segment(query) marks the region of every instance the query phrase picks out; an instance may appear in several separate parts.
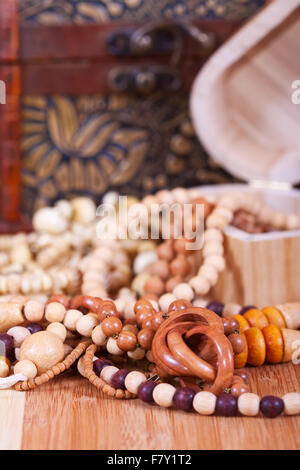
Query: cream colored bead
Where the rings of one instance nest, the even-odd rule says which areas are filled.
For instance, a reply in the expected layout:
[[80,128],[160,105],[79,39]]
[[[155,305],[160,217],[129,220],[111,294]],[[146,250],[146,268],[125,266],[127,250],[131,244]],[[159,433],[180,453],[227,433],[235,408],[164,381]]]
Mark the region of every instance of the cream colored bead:
[[204,242],[206,243],[212,241],[219,241],[221,244],[223,240],[223,235],[221,231],[218,229],[213,228],[205,230],[204,237]]
[[65,306],[58,302],[51,302],[46,306],[45,313],[45,317],[47,321],[52,322],[62,322],[64,318],[66,311]]
[[113,355],[123,355],[124,352],[118,347],[116,339],[113,338],[113,337],[109,337],[106,344],[106,348],[108,352],[109,353]]
[[67,228],[68,224],[66,218],[61,215],[57,209],[48,207],[44,207],[35,212],[33,219],[33,226],[36,231],[46,232],[52,234],[58,234],[64,232]]
[[126,304],[123,314],[124,319],[126,320],[133,319],[135,318],[134,307],[136,300],[129,300]]
[[221,272],[222,271],[225,269],[225,261],[223,257],[218,255],[209,255],[205,260],[205,264],[213,266],[216,270]]
[[76,325],[78,320],[83,317],[83,313],[78,310],[74,309],[69,309],[71,310],[67,310],[63,321],[64,326],[69,330],[74,331],[76,331]]
[[132,351],[128,351],[127,354],[131,359],[136,360],[140,360],[144,358],[145,354],[145,350],[143,348],[139,347],[136,348],[136,349]]
[[295,415],[300,413],[300,393],[286,393],[282,398],[282,399],[284,403],[284,413],[287,415]]
[[198,275],[202,277],[207,279],[209,281],[210,285],[215,285],[218,279],[218,272],[216,268],[214,266],[204,263],[199,270]]
[[241,395],[240,395],[238,399],[238,409],[240,413],[246,416],[255,416],[257,415],[259,411],[260,399],[258,395],[253,393],[245,393]]
[[143,272],[153,263],[158,260],[156,250],[154,251],[155,250],[151,251],[147,251],[139,253],[136,257],[133,264],[133,270],[135,274],[139,274]]
[[80,317],[76,324],[76,329],[79,334],[83,336],[90,337],[94,328],[100,322],[95,314],[88,313],[90,314],[83,315],[81,318]]
[[103,197],[102,203],[105,204],[113,205],[113,206],[118,204],[119,198],[119,193],[115,191],[108,191]]
[[49,324],[46,330],[58,336],[62,341],[63,342],[65,341],[67,333],[67,331],[65,327],[62,323],[56,322],[52,322],[54,323]]
[[11,261],[14,263],[19,263],[24,265],[30,261],[31,259],[31,253],[29,248],[27,244],[16,244],[11,251],[10,258],[11,256]]
[[207,298],[205,297],[198,296],[194,298],[193,305],[194,307],[198,307],[205,308],[206,306],[209,302]]
[[224,251],[223,246],[220,242],[216,241],[211,241],[206,243],[205,243],[202,251],[204,257],[207,257],[211,255],[223,255]]
[[139,296],[143,296],[144,292],[144,286],[148,279],[150,278],[150,274],[146,272],[143,272],[139,274],[132,280],[131,287]]
[[206,415],[210,415],[214,414],[216,403],[216,397],[213,393],[205,391],[202,391],[195,394],[193,401],[193,407],[199,414]]
[[36,300],[31,300],[27,301],[24,307],[24,313],[27,320],[31,322],[38,322],[42,320],[44,315],[44,305],[43,303]]
[[286,229],[289,230],[295,230],[300,228],[300,216],[296,214],[288,214],[286,218]]
[[188,191],[184,188],[179,187],[172,190],[172,195],[174,199],[174,201],[179,203],[181,204],[185,204],[189,203],[189,196]]
[[40,331],[27,337],[22,344],[20,350],[20,360],[29,359],[36,365],[39,374],[45,372],[63,359],[64,355],[64,349],[62,341],[54,334],[47,331]]
[[19,361],[20,359],[20,348],[15,348],[15,352],[14,350],[16,359],[17,360]]
[[31,379],[35,378],[37,375],[37,368],[33,362],[29,360],[22,360],[17,363],[14,367],[14,374],[22,374],[26,376],[28,380]]
[[190,301],[193,299],[194,295],[193,289],[192,288],[189,284],[185,283],[180,283],[174,288],[173,293],[173,294],[176,298],[177,299],[184,299]]
[[30,332],[27,328],[20,326],[15,326],[17,327],[10,328],[6,333],[14,338],[14,346],[16,347],[20,347],[23,342],[28,335],[29,337],[31,333]]
[[96,216],[96,206],[93,200],[87,197],[78,197],[71,200],[71,204],[73,211],[73,219],[81,224],[85,225],[90,223],[94,221]]
[[219,206],[218,205],[214,211],[214,215],[215,214],[222,217],[226,219],[228,223],[232,220],[233,216],[233,211],[225,207]]
[[206,224],[207,228],[216,228],[222,230],[224,230],[228,224],[228,223],[227,219],[220,215],[218,215],[214,213],[212,213],[212,214],[208,216],[206,220]]
[[132,371],[126,376],[125,381],[125,386],[128,391],[134,394],[137,394],[138,388],[140,384],[146,381],[146,375],[138,371]]
[[118,312],[123,313],[125,308],[126,304],[125,300],[120,298],[118,298],[114,301],[115,303],[115,305]]
[[190,285],[194,290],[196,294],[201,296],[206,294],[209,292],[211,285],[207,278],[203,277],[200,275],[197,276],[192,278],[189,282]]
[[100,377],[106,382],[110,385],[111,384],[111,380],[114,374],[119,370],[117,367],[113,366],[108,366],[104,368],[103,368],[100,374]]
[[0,362],[0,377],[3,378],[7,377],[9,374],[10,368],[6,362],[4,361],[6,360],[1,359]]
[[153,299],[149,299],[149,301],[156,312],[160,311],[159,310],[159,306],[158,303],[154,300]]
[[173,398],[176,391],[175,387],[169,384],[165,383],[161,383],[156,386],[153,391],[153,399],[157,405],[164,407],[171,407],[173,403]]
[[94,343],[98,346],[103,346],[106,342],[107,341],[107,337],[103,332],[101,325],[101,324],[94,328],[91,335],[93,343]]
[[170,305],[170,304],[176,300],[176,298],[173,294],[169,293],[165,293],[167,294],[163,294],[159,299],[159,306],[162,312],[165,313],[167,312]]
[[241,309],[241,305],[234,303],[228,303],[224,305],[223,311],[222,313],[223,317],[228,316],[232,316],[238,314],[240,314],[239,313]]

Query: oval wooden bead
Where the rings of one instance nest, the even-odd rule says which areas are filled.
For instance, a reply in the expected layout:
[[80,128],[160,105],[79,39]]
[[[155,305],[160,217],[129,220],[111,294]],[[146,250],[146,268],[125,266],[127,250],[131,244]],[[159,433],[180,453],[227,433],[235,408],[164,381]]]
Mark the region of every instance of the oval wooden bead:
[[271,324],[262,329],[262,330],[266,344],[266,361],[271,364],[275,364],[281,362],[283,358],[284,348],[282,335],[280,329],[276,326]]
[[256,327],[260,329],[262,329],[267,326],[269,322],[267,318],[261,310],[257,309],[250,309],[243,315],[244,319],[246,319],[251,327]]
[[23,342],[26,338],[28,336],[31,334],[30,332],[27,328],[20,326],[15,326],[17,327],[10,328],[6,333],[14,338],[14,346],[16,347],[20,347]]
[[62,322],[64,318],[66,311],[65,306],[58,302],[50,302],[46,307],[45,312],[45,319],[51,323],[54,322]]
[[19,304],[11,302],[4,302],[0,304],[0,333],[5,332],[12,327],[20,325],[24,322],[24,318],[22,314],[22,304]]
[[127,356],[134,360],[140,360],[144,358],[145,354],[145,350],[141,347],[137,347],[136,349],[132,351],[128,351]]
[[245,340],[245,349],[241,353],[237,354],[234,355],[234,368],[237,369],[245,367],[246,363],[247,365],[248,353],[248,346],[245,334],[243,333],[241,333]]
[[143,382],[146,381],[146,375],[138,371],[132,371],[126,376],[125,381],[125,386],[128,391],[136,395],[138,390],[139,385]]
[[194,298],[194,294],[193,290],[188,283],[180,283],[174,288],[173,293],[173,294],[176,298],[177,299],[184,299],[190,301]]
[[223,314],[224,317],[229,316],[233,316],[239,314],[239,312],[241,309],[241,305],[233,303],[228,303],[224,305],[222,314]]
[[24,314],[27,320],[31,322],[39,322],[43,319],[44,313],[44,304],[41,302],[34,300],[30,300],[25,303],[24,310]]
[[77,322],[83,315],[81,311],[74,309],[71,309],[67,310],[64,318],[63,323],[68,330],[72,331],[76,331],[76,324]]
[[25,339],[20,349],[20,360],[28,359],[33,362],[36,366],[39,374],[42,374],[62,360],[64,356],[64,347],[62,341],[55,335],[47,331],[40,331],[29,336]]
[[14,367],[14,374],[18,374],[20,373],[26,376],[28,380],[35,378],[37,374],[37,368],[35,364],[32,361],[28,360],[24,360],[17,362],[17,363]]
[[137,343],[137,338],[136,334],[137,332],[130,331],[125,329],[125,326],[122,331],[120,333],[117,339],[117,344],[119,348],[123,351],[127,351],[126,352],[135,350]]
[[83,336],[90,337],[94,328],[98,323],[99,322],[96,314],[87,314],[85,315],[84,315],[80,318],[79,319],[76,324],[76,328],[77,332]]
[[62,323],[56,322],[54,322],[49,324],[46,330],[58,336],[61,340],[63,343],[65,340],[67,335],[67,331],[65,327]]
[[258,395],[253,393],[244,393],[238,397],[238,409],[241,414],[245,416],[256,416],[259,412],[260,399]]
[[300,302],[296,303],[297,302],[293,303],[288,303],[281,305],[276,305],[276,307],[280,312],[285,320],[286,326],[289,329],[298,329],[300,326]]
[[199,414],[204,415],[210,415],[214,414],[216,404],[216,400],[217,398],[213,393],[205,391],[202,391],[195,394],[193,401],[193,407]]
[[176,298],[173,294],[169,293],[166,293],[159,298],[159,307],[160,307],[162,312],[165,313],[167,312],[170,305],[170,304],[176,300]]
[[109,337],[106,344],[106,348],[109,353],[113,355],[122,355],[123,353],[123,352],[118,346],[116,339],[112,338],[114,337]]
[[273,324],[279,328],[285,328],[286,326],[285,320],[279,310],[275,307],[270,306],[272,307],[266,307],[262,309],[262,311],[265,315],[267,318],[269,322],[269,324]]
[[91,335],[92,339],[93,342],[98,346],[102,346],[106,343],[107,339],[107,337],[103,332],[101,324],[99,325],[97,325],[93,330]]
[[296,415],[300,413],[300,393],[286,393],[282,398],[282,399],[284,403],[284,413],[287,415]]
[[156,386],[153,391],[153,399],[156,404],[163,407],[171,407],[173,404],[173,398],[175,394],[176,390],[176,388],[170,384],[165,383],[161,383]]
[[248,357],[247,361],[250,365],[255,366],[261,366],[265,362],[266,354],[266,346],[263,334],[261,330],[255,327],[252,327],[247,330],[244,333],[246,337],[248,346]]
[[113,366],[108,366],[103,368],[100,374],[100,377],[106,382],[110,385],[111,385],[111,380],[114,374],[119,370],[117,367]]

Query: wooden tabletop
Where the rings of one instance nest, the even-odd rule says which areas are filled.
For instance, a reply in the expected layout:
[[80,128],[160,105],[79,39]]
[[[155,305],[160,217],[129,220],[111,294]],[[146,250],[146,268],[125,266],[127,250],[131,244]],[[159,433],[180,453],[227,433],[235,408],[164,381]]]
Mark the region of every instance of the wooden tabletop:
[[[45,385],[30,392],[0,391],[0,449],[79,449],[83,450],[98,449],[116,450],[121,449],[166,449],[171,450],[182,449],[186,450],[201,449],[300,449],[300,417],[291,417],[283,416],[274,420],[259,417],[253,418],[238,417],[234,418],[210,417],[147,405],[138,400],[119,401],[105,397],[83,378],[66,374]],[[288,392],[300,390],[300,365],[285,364],[277,366],[267,366],[256,369],[249,369],[251,376],[251,390],[263,395],[274,394],[282,395]]]

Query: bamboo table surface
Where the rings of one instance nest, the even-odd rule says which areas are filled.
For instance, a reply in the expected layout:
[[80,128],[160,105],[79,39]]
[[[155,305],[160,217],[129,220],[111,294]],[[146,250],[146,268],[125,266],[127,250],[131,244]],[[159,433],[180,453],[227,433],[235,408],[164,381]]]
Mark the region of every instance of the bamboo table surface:
[[[119,401],[105,397],[84,379],[68,373],[41,387],[30,392],[0,391],[0,449],[44,449],[48,450],[57,449],[104,449],[108,450],[127,449],[173,450],[214,449],[300,449],[300,416],[294,417],[283,416],[272,420],[259,416],[254,418],[238,417],[234,418],[206,417],[193,413],[189,413],[147,405],[137,400]],[[277,366],[267,366],[256,369],[249,369],[251,376],[251,390],[263,395],[270,394],[282,395],[288,392],[300,390],[300,365],[285,364]]]

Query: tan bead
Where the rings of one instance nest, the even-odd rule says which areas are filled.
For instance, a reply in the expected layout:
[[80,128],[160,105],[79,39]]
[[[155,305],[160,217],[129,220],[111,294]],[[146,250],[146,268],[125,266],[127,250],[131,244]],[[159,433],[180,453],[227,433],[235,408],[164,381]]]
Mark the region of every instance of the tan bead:
[[169,277],[170,273],[169,265],[167,261],[162,259],[155,261],[154,263],[149,266],[148,271],[152,276],[157,276],[164,280],[165,280]]
[[221,272],[222,271],[225,269],[225,261],[223,257],[218,255],[210,255],[206,258],[205,259],[205,264],[206,264],[213,266],[216,270]]
[[37,375],[37,368],[35,364],[31,361],[26,359],[18,362],[14,367],[14,374],[22,374],[26,376],[28,380],[35,378]]
[[222,230],[224,230],[228,224],[228,220],[224,217],[213,212],[208,216],[206,220],[206,224],[207,228],[214,228]]
[[[128,391],[134,394],[137,394],[138,388],[141,383],[145,381],[146,381],[146,375],[138,371],[132,371],[126,376],[125,381],[125,386]],[[106,368],[102,369],[105,370],[105,369]]]
[[171,277],[166,283],[165,287],[166,291],[170,293],[173,292],[174,288],[183,281],[181,277],[179,276],[174,276],[176,277]]
[[153,356],[151,350],[149,350],[148,352],[147,350],[146,357],[149,362],[154,362]]
[[212,241],[205,243],[202,251],[204,257],[207,257],[211,255],[223,255],[224,251],[223,245],[217,241]]
[[98,317],[94,314],[89,314],[91,313],[84,315],[80,318],[79,319],[76,324],[76,329],[79,334],[86,337],[90,337],[94,328],[96,327],[99,322]]
[[172,244],[167,241],[160,244],[157,249],[157,254],[159,258],[167,261],[171,261],[174,257],[175,254],[173,249]]
[[253,393],[244,393],[238,397],[238,409],[240,413],[246,416],[255,416],[257,415],[259,411],[260,399],[258,395]]
[[276,305],[276,307],[280,312],[284,318],[287,328],[292,329],[298,329],[300,326],[300,302],[297,302],[293,303],[288,303],[281,305]]
[[14,350],[16,359],[17,360],[19,361],[20,359],[20,348],[15,348],[15,352]]
[[76,331],[76,325],[78,320],[83,317],[83,313],[78,310],[74,309],[69,309],[71,310],[67,310],[63,321],[64,326],[69,330],[74,331]]
[[27,320],[31,322],[38,322],[42,320],[44,315],[44,305],[43,303],[36,300],[31,300],[27,301],[24,307],[24,313]]
[[51,302],[46,306],[45,313],[45,317],[48,322],[62,322],[64,318],[66,311],[65,306],[58,302]]
[[287,415],[295,415],[300,413],[300,393],[286,393],[282,398],[282,399],[284,403],[284,413]]
[[3,378],[7,377],[9,375],[10,369],[9,365],[4,361],[6,360],[0,359],[0,377]]
[[213,228],[205,230],[204,237],[204,241],[205,243],[211,241],[219,241],[221,244],[223,240],[223,235],[221,231],[217,229]]
[[193,277],[189,282],[190,286],[194,289],[195,293],[200,296],[205,295],[209,292],[211,285],[207,278],[203,277],[200,275]]
[[[144,293],[144,286],[150,277],[150,274],[146,272],[145,272],[138,274],[133,280],[131,284],[131,288],[140,296],[142,296]],[[118,311],[122,311],[124,309],[125,305],[124,305],[122,310],[117,307]],[[117,302],[116,300],[115,303]]]
[[102,346],[106,343],[107,339],[107,337],[103,332],[101,324],[99,325],[97,325],[93,330],[91,335],[92,339],[93,342],[98,346]]
[[106,348],[109,354],[116,355],[122,355],[123,353],[123,351],[118,347],[117,340],[111,337],[107,340]]
[[110,385],[111,385],[111,379],[116,372],[118,372],[119,369],[117,367],[113,366],[108,366],[104,368],[103,368],[100,374],[100,377],[106,382]]
[[210,415],[214,414],[216,403],[216,397],[213,393],[205,391],[202,391],[195,394],[193,401],[193,407],[199,414],[204,415]]
[[23,342],[28,335],[29,337],[31,333],[30,332],[27,328],[20,326],[15,326],[17,327],[10,328],[6,333],[14,338],[14,346],[16,347],[20,347]]
[[128,325],[124,325],[123,330],[124,331],[129,331],[135,334],[136,335],[138,334],[139,330],[137,326],[130,324],[126,324]]
[[54,323],[49,324],[46,330],[58,336],[61,340],[63,343],[65,340],[67,335],[67,331],[65,327],[62,323],[56,322],[52,322]]
[[236,315],[239,314],[239,313],[241,309],[241,305],[233,303],[228,303],[224,305],[223,311],[222,313],[223,317]]
[[171,407],[173,403],[173,398],[176,391],[175,387],[169,384],[165,383],[161,383],[156,386],[153,391],[153,399],[157,405],[164,407]]
[[145,354],[145,350],[143,348],[139,347],[136,348],[136,349],[127,353],[130,358],[134,360],[140,360],[144,358]]
[[216,268],[214,266],[204,263],[199,270],[199,271],[198,275],[202,277],[202,278],[206,278],[209,281],[210,285],[215,285],[218,279],[218,272]]
[[29,359],[36,365],[39,374],[43,373],[55,365],[63,359],[64,355],[64,349],[62,341],[55,335],[47,331],[40,331],[29,336],[25,339],[20,349],[20,360]]
[[181,254],[180,254],[171,262],[170,266],[171,272],[173,276],[178,276],[185,277],[189,272],[191,268],[191,266],[189,262],[185,256]]
[[24,318],[22,314],[22,304],[19,304],[11,302],[4,302],[0,304],[0,332],[5,332],[12,327],[22,324],[24,322]]
[[164,290],[164,284],[162,280],[157,276],[151,276],[145,284],[144,287],[144,291],[147,293],[151,293],[155,294],[159,296],[163,294]]
[[73,350],[73,348],[68,344],[64,344],[64,358],[66,358]]
[[161,310],[163,313],[167,312],[170,304],[176,300],[176,298],[173,294],[169,293],[166,293],[159,298],[159,306]]
[[194,295],[193,289],[192,288],[189,284],[185,283],[180,283],[174,288],[173,293],[173,294],[176,298],[177,299],[184,299],[190,301],[193,299]]

